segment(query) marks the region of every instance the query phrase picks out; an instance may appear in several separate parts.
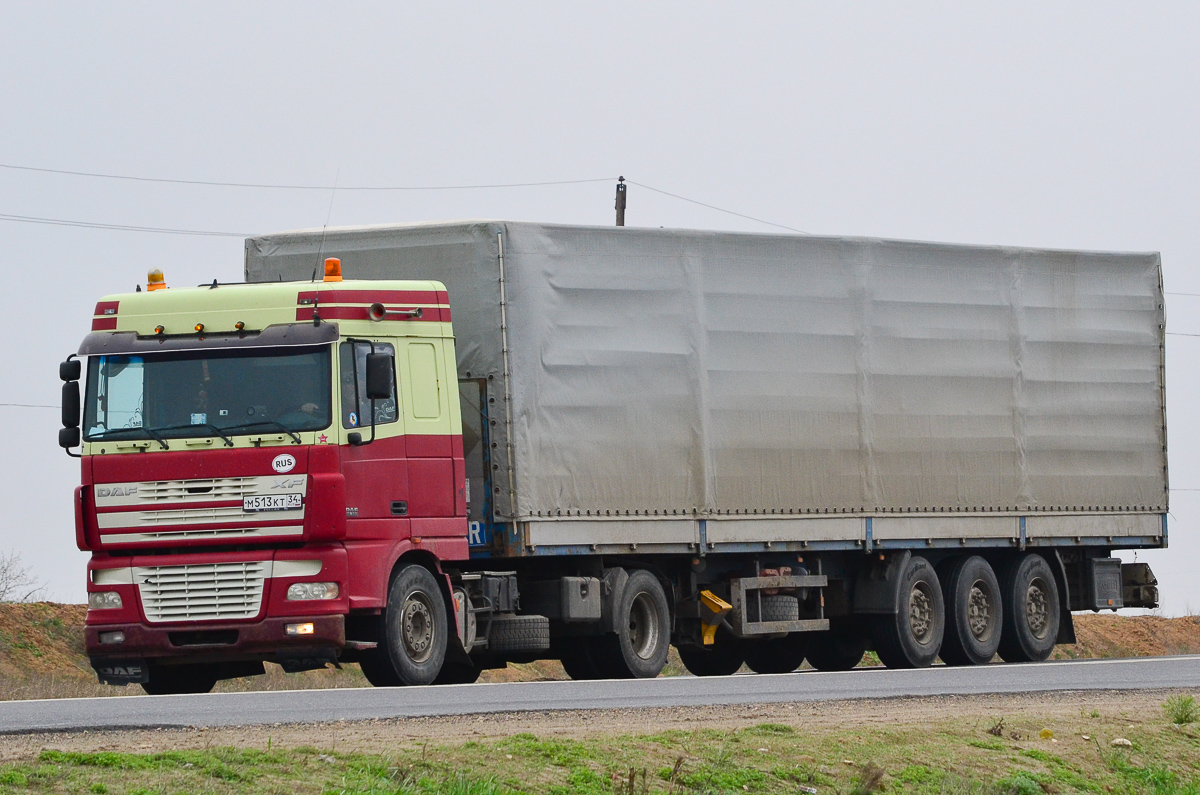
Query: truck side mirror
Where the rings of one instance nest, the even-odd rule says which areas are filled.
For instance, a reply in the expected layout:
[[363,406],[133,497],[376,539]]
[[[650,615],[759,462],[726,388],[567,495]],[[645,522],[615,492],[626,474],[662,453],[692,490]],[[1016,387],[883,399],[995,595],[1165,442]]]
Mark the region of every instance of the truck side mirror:
[[366,356],[366,399],[371,400],[389,399],[392,395],[392,358],[389,354],[377,353],[371,353]]
[[80,429],[77,427],[65,427],[60,429],[58,439],[60,447],[68,450],[79,445],[81,441]]
[[61,380],[65,382],[74,381],[78,381],[81,376],[81,362],[77,359],[72,358],[60,363],[59,375]]
[[73,380],[63,384],[61,395],[62,426],[66,429],[78,429],[80,422],[80,411],[81,403],[79,381]]

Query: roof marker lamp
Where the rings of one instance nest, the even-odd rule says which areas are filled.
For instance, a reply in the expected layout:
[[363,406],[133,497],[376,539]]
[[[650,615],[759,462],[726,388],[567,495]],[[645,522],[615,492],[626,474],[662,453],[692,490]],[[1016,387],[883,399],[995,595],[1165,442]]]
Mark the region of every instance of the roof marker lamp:
[[147,281],[147,291],[153,291],[162,290],[167,288],[163,272],[158,269],[154,269],[148,272]]
[[162,324],[155,326],[155,334],[160,335],[165,334],[165,328]]
[[244,330],[246,324],[242,321],[237,321],[234,325],[235,330],[240,331]]
[[340,258],[326,258],[324,262],[324,282],[338,282],[342,281],[341,262]]
[[199,332],[203,332],[204,328],[204,324],[202,323],[198,323],[194,326],[194,330],[199,333]]

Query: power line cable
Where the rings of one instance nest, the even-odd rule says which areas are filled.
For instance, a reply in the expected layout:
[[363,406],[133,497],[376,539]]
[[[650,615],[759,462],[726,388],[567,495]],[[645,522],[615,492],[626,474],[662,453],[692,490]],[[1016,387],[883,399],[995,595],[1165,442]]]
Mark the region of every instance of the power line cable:
[[792,227],[718,207],[644,184],[626,179],[627,183],[667,196],[734,216],[805,235],[810,235],[811,233]]
[[[231,182],[150,177],[55,169],[6,164],[0,164],[0,168],[14,170],[72,176],[139,182],[203,186],[285,190],[328,191],[333,187],[329,185],[309,185]],[[595,183],[614,181],[615,177],[604,178],[531,182],[485,184],[471,185],[409,186],[336,186],[338,191],[421,191],[499,189]]]
[[0,221],[4,221],[86,228],[165,234],[202,236],[234,237],[251,237],[251,233],[180,229],[125,225],[105,223],[5,214],[0,214]]

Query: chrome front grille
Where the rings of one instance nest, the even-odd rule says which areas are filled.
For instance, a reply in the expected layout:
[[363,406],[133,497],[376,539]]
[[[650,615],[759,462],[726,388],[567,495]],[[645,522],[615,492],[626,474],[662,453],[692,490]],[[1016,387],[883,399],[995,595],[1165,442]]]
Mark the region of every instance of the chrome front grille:
[[139,502],[169,501],[174,502],[200,502],[238,499],[258,493],[257,477],[230,477],[224,478],[143,482],[137,484],[137,497]]
[[256,617],[261,609],[265,579],[270,575],[271,561],[248,561],[172,566],[135,567],[133,571],[147,620],[154,623],[161,622],[244,619]]

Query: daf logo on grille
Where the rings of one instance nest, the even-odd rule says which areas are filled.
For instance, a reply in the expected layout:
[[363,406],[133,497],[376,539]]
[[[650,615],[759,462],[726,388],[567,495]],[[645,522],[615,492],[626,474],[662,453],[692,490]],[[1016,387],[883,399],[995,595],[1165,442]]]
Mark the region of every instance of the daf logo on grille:
[[272,468],[277,472],[282,474],[290,471],[296,466],[296,459],[291,454],[282,454],[275,457],[272,462]]
[[101,498],[110,497],[133,496],[137,495],[137,487],[133,486],[121,487],[123,486],[105,487],[98,486],[96,489],[96,496]]

